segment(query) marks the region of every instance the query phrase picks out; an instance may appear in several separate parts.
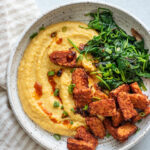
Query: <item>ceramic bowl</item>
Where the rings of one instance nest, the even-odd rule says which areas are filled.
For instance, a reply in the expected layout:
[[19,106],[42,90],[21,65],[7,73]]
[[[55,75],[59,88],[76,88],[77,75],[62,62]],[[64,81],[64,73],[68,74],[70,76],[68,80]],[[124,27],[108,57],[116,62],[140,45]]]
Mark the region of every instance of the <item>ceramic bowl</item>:
[[[40,17],[25,30],[20,39],[17,43],[16,48],[12,51],[8,67],[7,85],[9,98],[10,103],[13,111],[18,121],[22,127],[28,134],[30,136],[38,143],[45,148],[51,150],[67,150],[67,142],[66,144],[67,137],[62,137],[61,141],[56,141],[51,133],[46,132],[28,118],[23,109],[18,96],[17,83],[17,72],[20,61],[27,46],[29,42],[29,37],[32,33],[37,32],[39,28],[44,24],[44,26],[48,26],[55,23],[63,21],[79,21],[83,22],[88,23],[91,18],[84,15],[84,14],[95,11],[100,7],[110,9],[113,13],[114,18],[118,25],[122,28],[130,35],[130,28],[135,28],[143,37],[145,41],[145,47],[150,48],[150,36],[148,32],[147,27],[140,21],[135,17],[121,9],[114,6],[111,6],[107,4],[94,1],[88,2],[83,1],[74,3],[70,2],[69,4],[56,8],[48,12]],[[130,137],[127,141],[122,144],[118,142],[111,137],[103,140],[99,140],[99,145],[96,150],[126,150],[130,148],[138,142],[147,133],[150,128],[150,116],[146,117],[148,118],[143,119],[141,123],[137,124],[137,125],[141,130],[137,133]],[[148,89],[146,93],[149,97],[150,91],[150,84],[149,80],[144,80],[144,81]]]

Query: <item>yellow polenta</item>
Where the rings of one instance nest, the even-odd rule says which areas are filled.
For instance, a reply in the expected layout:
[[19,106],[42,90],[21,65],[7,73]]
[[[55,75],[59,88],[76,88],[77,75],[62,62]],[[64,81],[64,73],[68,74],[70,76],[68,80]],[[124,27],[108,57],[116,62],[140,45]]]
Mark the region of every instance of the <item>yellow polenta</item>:
[[[92,39],[94,35],[97,35],[97,32],[91,29],[85,29],[78,27],[81,26],[87,27],[87,25],[79,22],[62,22],[60,23],[48,26],[45,30],[40,31],[38,35],[32,39],[25,51],[19,66],[18,71],[18,91],[21,102],[23,106],[24,110],[29,117],[42,128],[52,133],[55,133],[63,135],[71,136],[75,134],[76,128],[82,125],[85,125],[85,120],[82,116],[78,114],[74,114],[71,110],[74,106],[74,101],[72,96],[68,92],[68,87],[71,83],[72,78],[72,74],[69,68],[63,68],[63,72],[61,77],[55,77],[56,87],[59,89],[60,93],[59,93],[62,100],[62,104],[57,97],[55,97],[52,88],[52,87],[48,80],[47,73],[52,70],[56,72],[63,67],[53,64],[49,59],[49,54],[55,51],[63,50],[67,50],[73,46],[68,42],[68,38],[74,42],[78,47],[80,43],[86,43],[91,39]],[[87,70],[92,71],[96,68],[92,64],[92,62],[87,60],[88,59],[84,58],[79,62]],[[35,81],[41,84],[43,93],[41,97],[37,98],[34,87]],[[58,101],[61,105],[57,108],[53,107],[54,101]],[[69,116],[66,118],[62,118],[62,114],[64,111],[68,113]],[[51,34],[54,32],[58,33],[56,37],[51,37]],[[59,44],[55,42],[61,38],[63,42]],[[60,109],[63,104],[64,109]],[[67,123],[71,121],[74,124]]]

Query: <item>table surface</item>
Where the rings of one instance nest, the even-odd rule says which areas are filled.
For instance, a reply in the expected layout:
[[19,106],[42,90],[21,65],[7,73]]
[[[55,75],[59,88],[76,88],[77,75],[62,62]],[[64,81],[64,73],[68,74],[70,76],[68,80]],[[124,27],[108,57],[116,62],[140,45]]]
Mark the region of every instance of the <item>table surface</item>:
[[[149,9],[150,4],[150,0],[129,0],[131,1],[123,0],[100,0],[98,1],[104,2],[108,4],[112,4],[124,9],[140,19],[150,30],[150,7]],[[79,1],[77,0],[35,0],[42,14],[43,13],[47,12],[50,9],[52,8],[71,1]],[[145,137],[137,144],[132,148],[130,149],[133,150],[150,150],[150,141],[149,143],[150,135],[150,130]]]

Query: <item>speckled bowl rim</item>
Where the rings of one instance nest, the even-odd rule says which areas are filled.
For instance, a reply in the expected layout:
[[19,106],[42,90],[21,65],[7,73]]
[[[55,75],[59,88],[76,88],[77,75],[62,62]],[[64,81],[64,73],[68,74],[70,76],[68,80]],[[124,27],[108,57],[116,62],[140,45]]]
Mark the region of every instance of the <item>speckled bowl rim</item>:
[[[35,135],[30,134],[26,128],[26,125],[21,122],[18,117],[18,115],[12,104],[10,93],[11,93],[11,88],[9,86],[10,81],[10,77],[11,67],[13,59],[14,56],[18,46],[21,41],[29,29],[40,19],[45,16],[52,11],[53,11],[62,7],[68,6],[74,4],[87,3],[105,5],[105,6],[115,8],[117,10],[122,12],[126,14],[130,17],[134,19],[150,34],[149,28],[138,18],[129,12],[128,12],[124,9],[117,6],[113,4],[109,4],[105,2],[101,2],[96,0],[90,0],[84,1],[86,0],[79,0],[81,1],[72,2],[68,2],[64,4],[62,4],[49,10],[38,17],[37,17],[35,21],[33,22],[28,26],[26,28],[23,32],[19,39],[16,43],[15,47],[13,48],[11,52],[10,57],[8,64],[7,73],[7,91],[10,105],[15,116],[18,122],[26,133],[36,142],[44,148],[48,149],[47,148],[45,145],[40,142],[40,139],[37,139],[33,136]],[[135,140],[124,146],[121,150],[127,150],[129,149],[139,142],[146,134],[150,129],[150,123],[149,125]]]

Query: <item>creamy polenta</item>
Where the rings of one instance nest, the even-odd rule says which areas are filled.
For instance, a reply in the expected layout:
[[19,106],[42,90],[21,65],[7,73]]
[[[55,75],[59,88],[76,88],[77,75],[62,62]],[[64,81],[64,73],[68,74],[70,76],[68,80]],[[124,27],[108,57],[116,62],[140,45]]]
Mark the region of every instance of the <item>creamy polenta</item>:
[[[87,25],[83,23],[77,22],[62,22],[57,24],[51,25],[39,32],[37,36],[32,39],[29,44],[25,51],[19,66],[18,71],[18,91],[21,102],[23,106],[24,110],[29,117],[42,128],[52,133],[70,136],[75,135],[77,127],[81,126],[85,126],[85,120],[80,114],[76,114],[73,110],[75,106],[74,101],[72,95],[68,91],[68,87],[71,83],[72,77],[71,69],[69,68],[56,65],[49,60],[49,54],[55,51],[60,51],[67,50],[73,46],[68,42],[68,39],[72,40],[78,47],[81,43],[85,44],[97,34],[97,32],[91,29],[84,29],[79,26],[87,27]],[[94,71],[95,69],[94,65],[84,57],[78,62],[88,71]],[[53,81],[48,80],[47,72],[52,71],[57,72],[61,69],[63,70],[61,76],[54,76]],[[35,89],[36,83],[40,85],[42,89],[42,93],[38,95]],[[59,97],[54,95],[54,91],[53,88],[59,89]],[[78,57],[79,54],[76,49],[72,48],[76,52]],[[67,114],[67,117],[62,117],[63,113]],[[58,107],[54,107],[54,103],[56,103]],[[55,36],[52,35],[55,33]]]

